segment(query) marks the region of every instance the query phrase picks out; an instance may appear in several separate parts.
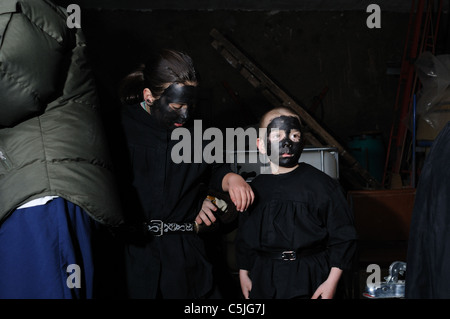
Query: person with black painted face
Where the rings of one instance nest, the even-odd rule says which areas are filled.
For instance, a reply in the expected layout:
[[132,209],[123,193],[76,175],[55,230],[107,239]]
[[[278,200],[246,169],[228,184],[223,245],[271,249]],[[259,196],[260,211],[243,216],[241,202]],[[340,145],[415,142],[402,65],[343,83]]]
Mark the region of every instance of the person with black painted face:
[[272,174],[260,174],[250,183],[255,193],[255,202],[249,210],[240,215],[238,234],[236,242],[236,252],[241,288],[244,297],[254,299],[329,298],[333,298],[344,269],[351,269],[355,248],[356,234],[351,213],[338,181],[310,165],[299,161],[305,142],[302,126],[298,116],[291,108],[276,108],[265,114],[260,123],[260,136],[257,140],[257,145],[260,152],[268,156]]
[[145,88],[143,93],[146,98],[145,102],[141,102],[143,106],[149,114],[153,115],[158,122],[170,129],[183,126],[190,118],[191,112],[195,105],[196,97],[196,85],[188,85],[194,83],[189,83],[185,85],[177,83],[173,83],[166,88],[158,99],[155,99],[149,89]]
[[215,206],[205,199],[207,188],[228,192],[237,210],[243,211],[253,202],[253,193],[250,187],[242,177],[232,172],[227,164],[209,164],[205,162],[175,163],[171,157],[171,150],[178,141],[170,139],[173,130],[183,126],[190,129],[190,120],[196,104],[198,82],[191,58],[184,53],[172,50],[162,50],[157,56],[153,57],[142,67],[125,78],[121,86],[120,94],[124,105],[121,117],[121,122],[128,156],[121,158],[118,165],[126,210],[126,226],[122,235],[127,242],[125,256],[128,297],[133,298],[204,298],[210,295],[213,287],[212,267],[207,258],[203,241],[197,233],[198,225],[204,223],[208,225],[215,219],[214,214]]
[[[300,136],[302,135],[300,122],[298,118],[291,116],[282,115],[271,120],[266,129],[266,135],[264,141],[267,149],[266,152],[271,164],[273,172],[278,172],[280,168],[292,168],[297,166],[301,154],[304,146],[304,139]],[[262,141],[260,145],[262,146]]]

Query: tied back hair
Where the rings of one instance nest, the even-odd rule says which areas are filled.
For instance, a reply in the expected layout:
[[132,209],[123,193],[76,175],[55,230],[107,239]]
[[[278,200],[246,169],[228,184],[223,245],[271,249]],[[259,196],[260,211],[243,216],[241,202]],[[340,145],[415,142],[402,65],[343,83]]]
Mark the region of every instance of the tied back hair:
[[130,105],[138,103],[143,100],[142,93],[145,87],[144,82],[144,78],[143,71],[146,65],[142,64],[137,67],[134,71],[127,75],[121,82],[119,88],[119,97],[122,104]]
[[132,72],[125,77],[121,82],[119,88],[119,95],[121,103],[129,105],[143,101],[143,97],[142,93],[145,88],[149,88],[156,100],[160,97],[169,84],[176,83],[180,83],[184,84],[188,83],[197,84],[197,79],[196,72],[191,58],[185,53],[173,50],[165,49],[152,55],[145,64],[141,64]]

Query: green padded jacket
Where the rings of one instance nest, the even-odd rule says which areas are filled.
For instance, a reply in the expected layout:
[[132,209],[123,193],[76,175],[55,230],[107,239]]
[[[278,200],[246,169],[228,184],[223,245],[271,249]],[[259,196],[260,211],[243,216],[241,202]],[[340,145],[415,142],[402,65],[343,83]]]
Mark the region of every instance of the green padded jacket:
[[86,55],[86,43],[81,29],[67,27],[67,10],[46,0],[0,0],[0,223],[4,222],[17,207],[32,199],[48,195],[57,195],[81,207],[94,219],[103,224],[117,226],[122,223],[122,211],[110,154],[98,107],[98,98],[93,77]]

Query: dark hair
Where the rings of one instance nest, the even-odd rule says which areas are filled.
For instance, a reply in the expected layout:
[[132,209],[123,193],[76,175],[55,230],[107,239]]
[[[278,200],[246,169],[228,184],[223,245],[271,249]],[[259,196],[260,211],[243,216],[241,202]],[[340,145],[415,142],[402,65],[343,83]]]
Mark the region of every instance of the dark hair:
[[120,83],[119,92],[120,101],[124,104],[134,104],[143,101],[142,92],[145,88],[149,88],[155,98],[158,98],[166,88],[168,83],[197,83],[197,78],[192,59],[185,53],[173,50],[164,49],[156,54],[152,55],[145,64],[142,64],[124,78]]
[[279,106],[281,107],[276,107],[270,110],[263,114],[259,121],[259,128],[262,128],[267,117],[275,111],[282,110],[286,111],[286,112],[291,114],[293,116],[297,117],[299,121],[302,128],[303,128],[303,124],[300,117],[296,111],[292,108],[288,106]]

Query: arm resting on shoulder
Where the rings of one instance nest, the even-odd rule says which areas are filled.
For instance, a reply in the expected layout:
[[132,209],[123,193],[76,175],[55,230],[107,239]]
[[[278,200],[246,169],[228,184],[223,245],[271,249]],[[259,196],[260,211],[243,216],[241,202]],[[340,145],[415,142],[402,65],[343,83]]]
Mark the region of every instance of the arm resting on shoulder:
[[254,200],[254,194],[249,184],[239,175],[231,172],[225,175],[222,181],[222,187],[223,191],[228,192],[232,201],[235,205],[237,210],[241,212],[245,211],[252,204]]

